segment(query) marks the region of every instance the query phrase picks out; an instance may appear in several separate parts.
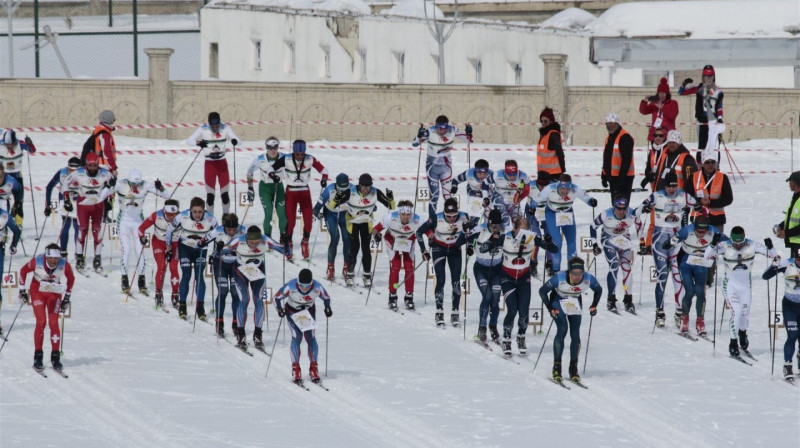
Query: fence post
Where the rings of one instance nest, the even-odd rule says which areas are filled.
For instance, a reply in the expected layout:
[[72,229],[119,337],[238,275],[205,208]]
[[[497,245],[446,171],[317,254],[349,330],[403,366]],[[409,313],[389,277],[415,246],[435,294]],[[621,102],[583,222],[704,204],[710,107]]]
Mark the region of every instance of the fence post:
[[[148,48],[143,51],[148,55],[149,61],[149,75],[148,110],[147,123],[170,123],[172,112],[172,100],[169,76],[169,61],[170,57],[175,51],[170,48]],[[172,138],[172,130],[162,129],[148,129],[147,134],[148,138],[160,138],[165,139]]]

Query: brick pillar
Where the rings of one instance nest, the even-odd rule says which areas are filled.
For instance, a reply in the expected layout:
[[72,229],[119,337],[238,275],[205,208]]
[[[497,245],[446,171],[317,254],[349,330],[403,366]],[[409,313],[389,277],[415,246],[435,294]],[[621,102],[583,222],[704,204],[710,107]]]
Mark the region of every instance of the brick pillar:
[[565,75],[565,64],[568,56],[564,54],[543,54],[539,56],[543,61],[545,66],[544,75],[545,97],[545,103],[554,110],[557,120],[561,121],[567,118],[567,93]]
[[[170,57],[175,51],[170,48],[148,48],[144,50],[149,59],[149,78],[148,109],[147,122],[155,124],[158,123],[169,123],[172,115],[172,100],[169,77],[169,61]],[[174,131],[165,129],[151,129],[147,131],[148,138],[173,138]]]

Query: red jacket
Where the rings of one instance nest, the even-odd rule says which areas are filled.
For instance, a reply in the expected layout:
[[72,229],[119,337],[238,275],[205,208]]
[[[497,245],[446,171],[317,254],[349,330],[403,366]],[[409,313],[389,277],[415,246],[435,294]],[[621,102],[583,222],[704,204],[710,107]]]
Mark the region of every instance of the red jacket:
[[659,111],[657,102],[649,102],[642,100],[639,107],[639,112],[644,115],[652,114],[651,125],[648,136],[648,141],[653,141],[653,135],[656,120],[660,117],[662,119],[660,127],[666,129],[667,131],[676,129],[675,121],[678,115],[679,111],[678,103],[675,100],[668,98]]

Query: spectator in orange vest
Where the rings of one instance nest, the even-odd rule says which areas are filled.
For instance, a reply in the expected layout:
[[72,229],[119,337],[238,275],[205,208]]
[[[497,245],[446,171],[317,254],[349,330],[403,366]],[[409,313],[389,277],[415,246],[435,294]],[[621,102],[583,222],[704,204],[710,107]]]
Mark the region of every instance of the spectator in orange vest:
[[659,159],[658,164],[655,170],[656,173],[654,191],[659,191],[665,187],[664,181],[666,173],[673,172],[677,175],[678,188],[686,191],[686,184],[690,182],[694,173],[698,168],[695,160],[690,154],[688,150],[682,143],[682,134],[677,130],[672,130],[667,133],[667,141],[665,145],[665,151]]
[[640,101],[639,112],[644,115],[650,114],[652,119],[648,137],[649,142],[654,142],[654,133],[656,129],[663,128],[667,131],[676,129],[675,121],[678,115],[679,111],[678,103],[671,98],[668,82],[666,78],[661,78],[660,82],[657,88],[657,95],[652,97],[646,97]]
[[563,149],[561,143],[561,128],[560,124],[556,122],[553,111],[550,107],[545,107],[540,114],[540,122],[542,126],[539,129],[540,137],[537,146],[537,171],[542,172],[546,172],[550,175],[550,179],[557,180],[560,175],[566,171],[565,166],[565,159]]
[[601,179],[604,188],[609,188],[612,202],[618,196],[625,197],[629,203],[635,172],[633,154],[634,141],[632,136],[622,128],[619,117],[616,113],[610,112],[605,116],[605,124],[608,134],[604,146]]

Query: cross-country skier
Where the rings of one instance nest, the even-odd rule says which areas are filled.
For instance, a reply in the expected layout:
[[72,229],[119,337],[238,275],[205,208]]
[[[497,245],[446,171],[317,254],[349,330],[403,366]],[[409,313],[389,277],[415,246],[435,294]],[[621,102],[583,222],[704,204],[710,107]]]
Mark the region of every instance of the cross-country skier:
[[230,205],[229,188],[230,178],[226,156],[227,144],[229,139],[234,148],[238,145],[239,140],[228,124],[222,123],[219,112],[211,112],[208,116],[208,123],[201,126],[186,140],[186,144],[199,146],[203,150],[205,159],[204,172],[204,180],[206,191],[206,206],[208,211],[213,214],[215,201],[215,185],[219,182],[220,196],[222,202],[223,214],[229,213]]
[[[30,137],[26,136],[23,142],[18,139],[15,131],[11,129],[7,129],[2,134],[0,150],[0,165],[4,166],[5,173],[13,177],[20,185],[24,187],[22,172],[22,161],[24,153],[23,151],[27,151],[31,154],[35,153],[36,149]],[[21,199],[12,214],[17,223],[21,228],[23,221],[23,215],[22,202],[24,198]]]
[[165,253],[170,250],[173,254],[178,252],[178,241],[180,237],[180,231],[173,232],[171,240],[167,243],[166,236],[167,228],[177,217],[179,213],[179,202],[174,199],[167,199],[162,209],[154,212],[139,225],[138,234],[141,243],[145,245],[146,241],[145,231],[153,225],[154,230],[150,242],[156,265],[155,284],[156,289],[155,296],[155,304],[157,308],[163,306],[163,285],[166,274],[167,266],[169,264],[171,291],[171,300],[176,307],[179,300],[179,285],[180,277],[178,267],[178,260],[176,256],[167,262]]
[[[69,175],[62,184],[61,192],[71,191],[75,193],[79,228],[78,245],[76,251],[76,269],[81,272],[85,267],[85,247],[90,224],[94,247],[93,269],[98,272],[102,272],[102,264],[103,232],[100,228],[104,221],[103,214],[105,209],[104,202],[114,191],[110,189],[113,178],[110,172],[99,166],[98,157],[95,153],[89,153],[86,158],[85,165]],[[65,195],[64,210],[70,213],[74,208],[71,195]]]
[[668,251],[680,243],[681,249],[678,256],[682,283],[685,289],[685,294],[682,300],[682,312],[681,333],[688,333],[689,317],[693,297],[697,295],[696,310],[696,330],[699,336],[703,336],[707,334],[704,323],[704,314],[706,301],[705,294],[705,282],[711,261],[704,258],[706,248],[716,245],[722,236],[714,227],[709,225],[708,218],[704,215],[699,215],[692,224],[685,226],[676,234],[663,244],[662,248]]
[[[177,305],[180,319],[187,319],[186,301],[188,296],[192,274],[195,278],[194,284],[197,301],[195,313],[199,319],[205,321],[206,315],[204,306],[205,290],[204,270],[206,259],[206,246],[216,238],[217,219],[207,210],[205,202],[200,197],[194,197],[190,202],[190,208],[181,212],[169,225],[166,232],[165,241],[172,241],[173,233],[180,230],[181,234],[178,241],[178,254],[181,270],[181,278],[179,290],[179,305],[173,302],[173,306]],[[169,263],[174,255],[171,247],[166,250],[165,259]]]
[[237,312],[240,302],[240,296],[235,284],[236,253],[224,249],[240,236],[246,234],[247,228],[240,224],[236,214],[232,213],[222,216],[222,225],[218,226],[216,230],[217,234],[208,261],[212,266],[213,278],[217,287],[217,296],[215,300],[216,319],[215,323],[216,332],[220,337],[224,337],[224,317],[226,305],[226,299],[229,291],[231,295],[232,328],[234,335],[238,332]]
[[281,243],[285,245],[287,259],[292,260],[292,250],[293,246],[292,237],[296,220],[297,209],[299,206],[303,221],[303,234],[301,242],[301,254],[305,260],[310,256],[309,245],[309,240],[313,222],[310,190],[309,185],[311,178],[311,168],[317,170],[321,176],[320,185],[323,190],[327,186],[328,170],[313,156],[306,153],[306,141],[297,139],[293,143],[291,159],[285,161],[286,199],[286,207],[287,227]]
[[[54,369],[60,372],[63,367],[60,360],[61,336],[58,321],[59,312],[65,312],[69,306],[74,277],[71,266],[66,259],[61,257],[59,245],[54,243],[46,246],[43,254],[34,257],[20,269],[20,285],[19,298],[25,303],[32,303],[36,322],[34,330],[34,369],[41,372],[44,368],[43,363],[43,351],[44,327],[49,324],[51,349],[51,362]],[[31,273],[32,277],[28,284],[28,277]],[[61,278],[66,277],[66,284]]]
[[265,256],[266,252],[274,249],[279,252],[284,253],[278,242],[263,234],[258,226],[250,226],[245,234],[234,238],[228,247],[222,249],[222,257],[228,252],[235,254],[234,277],[236,290],[242,302],[236,307],[237,335],[237,345],[241,348],[246,348],[245,326],[247,315],[247,310],[251,297],[254,304],[254,329],[253,338],[254,346],[258,349],[263,349],[262,328],[265,313],[263,301],[266,297],[265,268],[266,263]]
[[552,272],[548,272],[547,276],[552,276],[556,272],[560,271],[561,262],[562,232],[567,243],[567,249],[568,259],[577,255],[576,240],[576,227],[573,209],[573,203],[576,198],[582,200],[591,207],[597,207],[597,200],[587,195],[580,187],[573,183],[570,175],[565,173],[561,175],[557,183],[552,183],[543,189],[536,200],[536,204],[546,204],[545,215],[547,231],[559,250],[553,254],[553,261]]
[[17,217],[21,213],[24,190],[21,183],[18,182],[12,175],[5,173],[3,164],[0,164],[0,209],[9,211],[12,217]]
[[552,373],[553,379],[560,382],[562,378],[562,357],[567,331],[569,330],[571,342],[570,349],[569,376],[572,381],[580,381],[577,364],[581,342],[580,335],[582,304],[582,294],[593,290],[593,298],[589,310],[591,316],[595,316],[597,312],[597,306],[602,295],[602,289],[595,277],[585,271],[583,259],[575,257],[568,261],[567,270],[559,273],[548,280],[539,290],[540,298],[554,319],[557,329],[553,344],[554,362]]
[[[528,187],[530,192],[525,210],[525,216],[530,226],[530,230],[541,237],[547,236],[546,221],[546,202],[537,205],[536,200],[544,189],[551,183],[551,175],[545,171],[538,171],[536,179],[530,181]],[[532,255],[531,276],[538,277],[538,255],[539,249],[537,245]],[[545,269],[552,272],[552,253],[545,251]],[[558,182],[557,178],[552,182]]]
[[511,220],[512,224],[516,223],[518,217],[521,215],[520,206],[521,201],[527,197],[530,191],[528,175],[523,171],[519,170],[516,160],[511,159],[505,161],[504,169],[497,171],[491,176],[490,184],[494,183],[494,188],[502,197]]
[[[460,281],[462,262],[461,246],[465,244],[466,240],[465,234],[473,226],[468,215],[458,210],[458,204],[455,198],[450,197],[445,200],[444,211],[430,216],[428,220],[420,226],[416,233],[418,243],[423,259],[427,261],[433,259],[434,270],[436,278],[434,291],[436,307],[435,319],[437,326],[444,327],[444,288],[446,280],[445,268],[448,264],[452,283],[451,322],[453,326],[460,326],[459,312],[461,292]],[[428,237],[428,241],[431,249],[429,254],[424,242],[424,235]],[[467,250],[469,255],[473,249],[470,245]]]
[[[787,339],[784,345],[784,363],[783,370],[784,378],[788,381],[794,381],[792,361],[798,342],[798,322],[800,318],[800,248],[793,253],[791,258],[782,261],[774,260],[770,267],[763,273],[762,278],[768,280],[780,273],[784,273],[785,292],[782,301],[781,308],[787,335]],[[800,372],[800,355],[798,361],[798,369]]]
[[[680,328],[682,317],[682,299],[685,292],[682,284],[678,260],[679,247],[668,250],[663,248],[664,243],[677,234],[680,228],[688,222],[688,210],[691,206],[698,212],[701,206],[692,196],[680,189],[677,175],[672,171],[666,174],[663,181],[664,188],[653,192],[640,206],[641,212],[645,214],[652,210],[654,226],[652,245],[652,251],[657,277],[655,289],[656,311],[656,325],[660,328],[664,328],[666,316],[664,310],[664,295],[668,276],[672,277],[675,305],[675,327]],[[640,255],[645,251],[645,245],[640,244]]]
[[254,159],[247,171],[248,193],[248,199],[251,203],[256,195],[253,186],[254,176],[257,170],[260,174],[259,189],[259,196],[264,212],[263,230],[267,236],[272,236],[272,219],[274,210],[278,219],[279,236],[286,232],[287,221],[285,208],[285,190],[282,180],[284,174],[285,154],[278,152],[280,141],[275,137],[269,137],[265,142],[266,154],[261,154]]
[[[21,231],[14,220],[9,213],[4,210],[0,210],[0,234],[6,234],[9,229],[13,235],[9,248],[9,252],[12,256],[16,254],[17,250],[17,246],[21,235]],[[0,278],[2,278],[4,273],[4,264],[6,244],[5,242],[0,242]],[[2,296],[2,291],[0,291],[0,308],[2,308],[3,299]],[[0,325],[0,334],[2,334],[2,328]]]
[[[68,190],[62,191],[61,187],[67,185],[63,182],[69,175],[77,170],[80,166],[80,159],[76,157],[69,158],[67,166],[58,170],[47,185],[46,190],[44,215],[48,217],[53,213],[53,204],[62,218],[62,225],[59,235],[59,239],[62,257],[67,258],[67,249],[69,240],[70,228],[72,228],[73,238],[73,243],[77,248],[78,242],[79,225],[78,224],[77,213],[74,209],[70,212],[65,211],[63,206],[66,195],[72,194]],[[52,191],[57,186],[59,186],[58,202],[52,202]]]
[[472,217],[476,224],[480,217],[489,212],[485,208],[490,204],[488,198],[491,194],[491,186],[487,184],[491,181],[494,172],[490,169],[487,160],[480,159],[475,162],[474,167],[463,172],[454,178],[451,183],[450,194],[455,195],[458,191],[458,186],[462,183],[466,183],[466,205],[465,203],[466,213]]
[[329,202],[329,208],[334,209],[341,206],[346,213],[346,223],[350,241],[350,249],[347,264],[346,284],[351,287],[354,282],[354,272],[357,261],[358,251],[362,252],[361,262],[363,271],[362,278],[365,287],[369,287],[372,282],[372,256],[369,245],[372,234],[372,227],[373,213],[377,208],[378,202],[390,210],[396,209],[392,191],[387,188],[385,194],[373,185],[372,176],[365,172],[359,178],[358,184],[343,192],[337,192],[333,199]]
[[347,275],[351,241],[347,227],[345,204],[340,202],[337,206],[330,201],[338,194],[347,194],[354,186],[349,180],[348,174],[338,173],[335,184],[325,186],[312,212],[316,218],[326,223],[330,239],[327,254],[327,262],[326,279],[333,282],[335,278],[335,266],[336,250],[341,238],[342,241],[343,266],[342,276],[345,280]]
[[731,311],[729,326],[730,338],[729,351],[732,356],[736,357],[740,356],[739,347],[746,352],[749,346],[747,331],[751,309],[751,277],[752,267],[756,254],[761,254],[774,259],[778,256],[774,249],[768,250],[764,244],[745,238],[745,231],[741,226],[736,226],[731,229],[729,240],[721,242],[715,247],[708,247],[704,255],[708,258],[722,256],[725,267],[725,276],[722,283],[723,296]]
[[142,212],[147,194],[153,194],[167,200],[171,196],[166,192],[162,184],[158,179],[152,184],[143,179],[141,171],[133,168],[129,173],[128,177],[117,182],[115,186],[115,192],[119,198],[120,209],[117,218],[117,232],[121,245],[121,258],[120,263],[122,292],[126,294],[130,293],[130,285],[128,275],[128,262],[131,257],[139,261],[135,268],[138,290],[143,294],[147,294],[146,280],[144,274],[145,260],[142,254],[143,245],[139,233],[139,226],[143,223]]
[[[630,287],[632,282],[631,271],[631,264],[636,240],[632,238],[631,231],[635,231],[637,238],[641,236],[642,226],[639,216],[639,212],[629,207],[628,201],[625,197],[621,196],[613,200],[612,207],[598,214],[590,227],[590,233],[592,240],[593,255],[598,256],[603,252],[609,266],[609,271],[607,275],[607,306],[609,311],[616,312],[616,288],[621,270],[624,295],[623,302],[626,311],[633,313],[635,309]],[[597,242],[597,228],[603,229],[600,236],[600,246]]]
[[416,239],[416,233],[422,222],[421,217],[413,212],[413,203],[408,200],[403,200],[398,203],[397,210],[385,214],[382,220],[372,229],[374,242],[379,243],[382,237],[381,232],[385,230],[385,242],[384,251],[388,254],[390,264],[388,305],[390,309],[397,311],[397,290],[395,286],[399,281],[399,273],[402,266],[405,273],[404,282],[405,292],[404,303],[406,308],[411,310],[415,308],[413,300],[414,288],[414,268],[415,258],[414,243]]
[[468,238],[469,243],[476,243],[478,248],[473,269],[474,276],[481,293],[481,302],[479,308],[479,321],[478,336],[480,341],[485,342],[487,338],[487,316],[488,318],[488,327],[493,342],[500,343],[497,325],[499,314],[499,302],[502,291],[501,286],[502,271],[501,266],[503,261],[502,242],[504,237],[501,213],[497,210],[492,210],[489,214],[488,220],[485,224],[481,225],[480,232],[474,232]]
[[308,353],[310,361],[309,374],[312,382],[320,382],[317,362],[318,346],[315,335],[316,323],[316,299],[322,299],[324,306],[324,313],[327,318],[331,317],[333,313],[330,305],[331,298],[323,286],[313,278],[312,272],[308,269],[302,269],[297,278],[291,280],[280,288],[275,297],[274,301],[278,314],[282,319],[288,313],[287,321],[292,333],[291,352],[293,382],[302,383],[302,374],[299,362],[301,341],[304,337],[308,345]]
[[451,152],[456,139],[465,142],[472,142],[472,126],[467,124],[464,132],[449,124],[449,120],[445,115],[441,115],[436,118],[434,125],[427,129],[420,127],[411,145],[416,147],[427,141],[426,172],[430,194],[429,215],[434,217],[437,209],[440,192],[444,199],[451,198],[452,162]]

